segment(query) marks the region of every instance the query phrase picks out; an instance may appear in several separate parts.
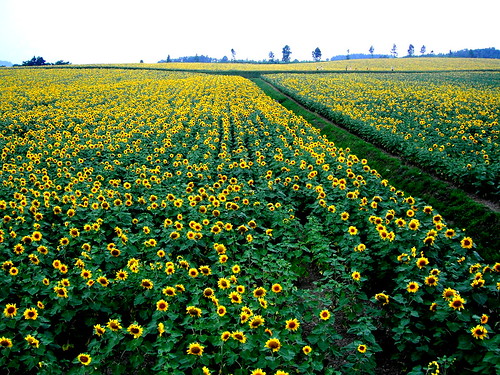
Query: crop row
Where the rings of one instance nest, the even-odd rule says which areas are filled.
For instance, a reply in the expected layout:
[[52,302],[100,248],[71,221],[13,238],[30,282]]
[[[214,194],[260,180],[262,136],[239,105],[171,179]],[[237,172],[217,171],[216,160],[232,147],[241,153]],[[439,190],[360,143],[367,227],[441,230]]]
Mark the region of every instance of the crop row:
[[352,131],[417,164],[432,172],[471,190],[492,197],[500,195],[500,146],[499,107],[500,89],[495,81],[499,73],[433,73],[429,74],[388,74],[368,75],[364,74],[278,75],[266,76],[270,81],[312,108],[347,127]]

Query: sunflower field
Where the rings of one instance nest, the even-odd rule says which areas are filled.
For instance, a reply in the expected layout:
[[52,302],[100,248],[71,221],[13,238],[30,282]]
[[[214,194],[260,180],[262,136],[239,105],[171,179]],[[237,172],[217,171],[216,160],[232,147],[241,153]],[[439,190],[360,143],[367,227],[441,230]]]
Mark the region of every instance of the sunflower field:
[[252,81],[236,76],[139,70],[61,69],[0,69],[0,145],[2,165],[0,172],[0,365],[4,373],[77,374],[130,373],[259,375],[373,373],[384,367],[416,375],[442,372],[494,374],[499,363],[498,314],[500,262],[486,264],[476,250],[474,235],[448,225],[445,218],[424,202],[394,187],[364,160],[328,140],[307,122],[268,97]]
[[306,74],[268,75],[266,79],[306,105],[392,152],[469,190],[497,200],[500,196],[500,72],[451,72],[441,73],[433,72],[418,74],[391,73],[381,74]]

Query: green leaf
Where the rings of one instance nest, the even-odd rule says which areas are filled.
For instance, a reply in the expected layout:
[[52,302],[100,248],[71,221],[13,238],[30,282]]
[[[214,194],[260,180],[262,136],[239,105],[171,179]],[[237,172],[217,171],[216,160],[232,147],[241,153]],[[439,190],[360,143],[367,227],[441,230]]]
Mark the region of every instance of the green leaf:
[[145,296],[141,293],[142,294],[138,294],[134,300],[134,306],[136,306],[140,305],[146,301],[146,300]]
[[473,344],[471,339],[473,339],[472,336],[467,336],[461,335],[459,338],[458,342],[457,349],[464,350],[469,350],[473,348]]
[[488,297],[486,294],[482,293],[474,293],[472,297],[479,305],[483,305],[487,302],[488,298]]

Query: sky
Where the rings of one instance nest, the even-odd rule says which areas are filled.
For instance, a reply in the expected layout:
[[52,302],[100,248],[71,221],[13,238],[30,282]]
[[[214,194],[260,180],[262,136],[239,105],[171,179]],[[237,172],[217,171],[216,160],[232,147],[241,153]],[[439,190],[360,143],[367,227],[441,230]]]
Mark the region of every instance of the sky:
[[267,60],[271,51],[281,60],[283,47],[287,44],[291,50],[291,60],[312,60],[312,52],[317,46],[322,51],[322,61],[333,56],[368,52],[373,45],[375,54],[389,54],[395,43],[400,57],[406,55],[410,44],[414,45],[416,53],[425,45],[427,52],[444,53],[456,50],[494,47],[500,50],[500,30],[498,26],[500,0],[309,0],[305,1],[285,0],[188,0],[181,1],[161,0],[0,0],[0,60],[19,64],[36,56],[42,56],[48,63],[63,60],[75,64],[156,62],[163,59],[185,56],[204,55],[220,59],[224,56],[231,58],[231,49],[235,50],[237,59]]

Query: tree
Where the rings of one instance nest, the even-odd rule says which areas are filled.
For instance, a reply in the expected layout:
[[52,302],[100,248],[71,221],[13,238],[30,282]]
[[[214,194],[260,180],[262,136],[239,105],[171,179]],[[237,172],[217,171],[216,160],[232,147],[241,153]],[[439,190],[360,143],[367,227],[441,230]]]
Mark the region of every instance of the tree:
[[414,55],[415,49],[413,45],[411,44],[410,43],[408,50],[408,56],[412,57]]
[[274,62],[275,55],[274,54],[272,51],[270,51],[268,57],[269,55],[269,60],[270,62]]
[[44,58],[39,56],[37,57],[33,56],[33,57],[31,60],[23,61],[22,66],[37,66],[46,65],[46,62]]
[[282,56],[282,61],[287,63],[290,62],[290,56],[292,52],[291,51],[290,47],[287,45],[286,44],[283,48],[282,52],[283,58]]
[[423,44],[420,50],[420,54],[423,55],[425,54],[426,50],[425,44],[424,46]]
[[351,50],[347,49],[346,59],[349,60],[350,58],[350,51]]
[[167,58],[166,62],[169,63],[171,62],[171,58],[169,54],[167,57]]
[[371,55],[373,59],[373,57],[374,49],[373,44],[371,47],[370,45],[369,52]]
[[397,52],[397,48],[396,44],[393,44],[393,46],[390,53],[391,53],[392,57],[395,57],[393,58],[397,57],[398,53]]
[[321,58],[322,54],[321,51],[318,46],[316,49],[312,51],[312,56],[314,60],[315,61],[317,62],[321,60]]
[[236,57],[236,53],[234,49],[231,49],[232,61],[234,62],[236,60],[235,55]]
[[227,63],[229,60],[227,56],[223,56],[223,58],[221,60],[222,63]]

